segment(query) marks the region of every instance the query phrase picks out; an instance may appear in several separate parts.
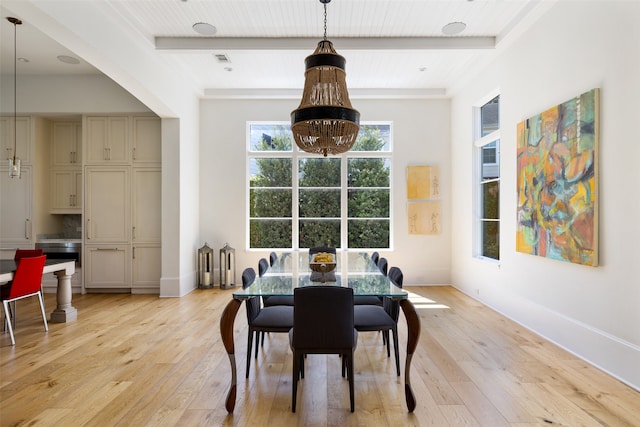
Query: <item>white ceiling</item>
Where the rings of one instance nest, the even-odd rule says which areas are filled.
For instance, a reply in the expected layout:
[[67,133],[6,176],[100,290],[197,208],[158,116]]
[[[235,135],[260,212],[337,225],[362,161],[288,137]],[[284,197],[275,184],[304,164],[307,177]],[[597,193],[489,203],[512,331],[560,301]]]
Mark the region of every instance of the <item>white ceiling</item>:
[[[128,33],[134,43],[144,44],[159,55],[170,57],[203,90],[262,89],[301,89],[304,82],[304,58],[312,53],[323,34],[323,5],[317,0],[91,0],[90,6],[109,12],[109,31]],[[527,23],[544,0],[333,0],[327,6],[327,38],[333,41],[335,49],[347,59],[347,82],[350,89],[424,90],[445,93],[475,67],[516,35]],[[18,74],[86,74],[99,72],[81,57],[78,65],[65,64],[56,59],[57,55],[76,55],[49,37],[47,28],[35,28],[26,17],[17,15],[25,22],[17,28],[18,57],[28,58],[29,62],[17,62]],[[13,73],[13,25],[6,20],[6,16],[16,16],[11,9],[11,0],[0,4],[1,54],[0,71],[4,77]],[[442,26],[452,22],[465,22],[466,28],[459,36],[444,36]],[[217,30],[215,36],[205,37],[194,32],[192,25],[198,22],[213,24]],[[230,63],[220,63],[215,54],[226,55]],[[46,0],[49,8],[61,0]]]

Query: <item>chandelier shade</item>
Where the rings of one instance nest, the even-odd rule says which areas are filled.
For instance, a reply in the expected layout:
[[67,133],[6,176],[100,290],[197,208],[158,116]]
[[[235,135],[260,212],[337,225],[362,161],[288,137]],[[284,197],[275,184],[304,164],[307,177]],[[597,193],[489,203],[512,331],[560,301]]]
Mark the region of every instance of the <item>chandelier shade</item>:
[[350,150],[355,143],[359,130],[360,113],[351,106],[346,83],[345,58],[335,52],[332,42],[326,39],[326,6],[327,0],[320,0],[325,6],[325,38],[319,42],[315,51],[305,59],[305,82],[301,102],[298,108],[291,113],[291,128],[296,145],[305,152],[321,154],[324,156],[341,154]]

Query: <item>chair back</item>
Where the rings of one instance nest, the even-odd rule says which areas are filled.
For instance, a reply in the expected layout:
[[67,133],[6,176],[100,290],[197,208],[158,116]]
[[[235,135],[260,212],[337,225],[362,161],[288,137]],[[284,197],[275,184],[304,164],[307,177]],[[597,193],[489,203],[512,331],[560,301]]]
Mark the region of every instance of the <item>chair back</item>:
[[44,255],[44,250],[42,249],[17,249],[14,256],[14,260],[17,261],[21,259],[21,258],[30,257],[36,257]]
[[45,263],[46,255],[35,257],[24,257],[19,260],[13,280],[10,285],[10,289],[4,299],[13,299],[36,293],[41,290],[42,284],[43,269]]
[[276,252],[270,252],[269,258],[269,262],[270,266],[273,266],[276,262],[278,258]]
[[371,260],[377,265],[379,258],[380,257],[378,252],[376,251],[374,251],[370,256]]
[[[245,304],[247,316],[247,320],[249,324],[252,324],[260,312],[261,309],[260,300],[258,297],[252,297],[247,300]],[[256,273],[254,269],[249,267],[243,271],[242,276],[242,285],[243,289],[247,288],[254,282],[256,277]]]
[[242,276],[242,288],[245,289],[249,287],[254,281],[256,277],[256,274],[254,269],[250,267],[248,267],[243,271]]
[[269,264],[266,258],[260,258],[258,264],[258,273],[259,277],[262,277],[269,267]]
[[322,252],[336,254],[336,249],[335,247],[323,246],[316,246],[318,247],[313,247],[309,248],[309,255],[311,255]]
[[379,259],[377,264],[378,268],[382,274],[386,276],[387,275],[388,265],[388,260],[384,257],[379,258]]
[[397,287],[402,288],[403,286],[403,274],[400,268],[395,266],[393,266],[389,268],[388,273],[387,275],[391,282],[393,282]]
[[294,322],[292,344],[294,348],[310,352],[324,352],[328,350],[353,348],[355,344],[354,327],[354,297],[352,288],[333,286],[314,286],[294,288]]

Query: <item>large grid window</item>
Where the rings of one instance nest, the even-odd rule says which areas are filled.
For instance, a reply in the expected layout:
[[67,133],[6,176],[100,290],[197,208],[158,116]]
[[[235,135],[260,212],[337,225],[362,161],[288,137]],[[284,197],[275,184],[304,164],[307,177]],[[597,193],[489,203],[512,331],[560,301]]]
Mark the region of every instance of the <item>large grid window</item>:
[[496,260],[500,260],[500,220],[499,211],[500,177],[499,151],[500,145],[500,128],[499,113],[500,99],[499,95],[477,108],[475,148],[477,152],[476,158],[478,163],[478,184],[477,199],[476,255]]
[[382,249],[391,248],[391,123],[363,123],[355,145],[349,152],[337,157],[322,157],[303,152],[295,146],[289,124],[250,122],[248,126],[248,248],[253,249],[294,249],[325,245],[341,248]]

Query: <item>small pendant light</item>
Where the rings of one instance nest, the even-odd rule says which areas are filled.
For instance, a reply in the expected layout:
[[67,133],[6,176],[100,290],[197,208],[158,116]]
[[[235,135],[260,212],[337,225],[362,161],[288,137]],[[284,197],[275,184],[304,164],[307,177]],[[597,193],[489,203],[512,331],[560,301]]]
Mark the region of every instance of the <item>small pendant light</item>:
[[13,156],[9,158],[9,174],[10,178],[21,178],[21,160],[16,156],[17,146],[17,30],[16,32],[17,26],[23,24],[20,19],[13,17],[7,17],[6,19],[14,25],[14,120],[13,133],[14,143]]

